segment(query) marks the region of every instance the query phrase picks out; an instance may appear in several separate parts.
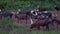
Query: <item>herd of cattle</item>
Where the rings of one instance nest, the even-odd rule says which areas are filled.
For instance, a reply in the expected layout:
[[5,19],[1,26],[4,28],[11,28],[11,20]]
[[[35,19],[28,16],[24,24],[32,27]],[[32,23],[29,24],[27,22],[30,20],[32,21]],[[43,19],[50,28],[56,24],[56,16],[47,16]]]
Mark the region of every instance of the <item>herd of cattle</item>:
[[[57,23],[57,28],[59,23],[60,25],[60,20],[58,19],[57,18],[57,14],[55,15],[54,13],[54,15],[50,12],[46,10],[46,9],[42,7],[43,8],[38,7],[40,8],[29,11],[25,11],[13,12],[4,11],[0,10],[0,19],[3,17],[8,17],[12,18],[17,19],[17,23],[21,23],[20,20],[26,20],[26,24],[29,23],[27,21],[30,20],[30,25],[31,23],[30,28],[32,29],[33,28],[37,28],[39,31],[40,27],[41,26],[46,26],[46,29],[49,30],[49,24],[52,24],[50,25],[55,26],[54,23]],[[60,8],[59,7],[55,7],[56,10],[60,10]],[[34,21],[35,19],[35,23]]]

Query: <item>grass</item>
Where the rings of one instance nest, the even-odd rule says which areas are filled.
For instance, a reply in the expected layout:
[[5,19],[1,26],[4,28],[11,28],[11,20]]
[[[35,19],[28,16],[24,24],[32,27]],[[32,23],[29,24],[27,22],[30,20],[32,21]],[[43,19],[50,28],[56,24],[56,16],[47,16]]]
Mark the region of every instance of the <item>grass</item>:
[[[9,23],[11,26],[10,28],[12,28],[12,29],[10,29],[10,31],[8,31],[2,26],[2,27],[0,27],[0,34],[60,34],[60,31],[55,30],[53,28],[50,28],[50,30],[49,31],[45,31],[42,27],[41,30],[37,30],[37,29],[31,29],[31,32],[29,28],[27,25],[21,25],[21,24],[17,24],[11,21],[11,19],[9,20],[5,18],[4,19],[2,19],[3,22],[0,22],[0,23],[5,23],[1,25],[4,25],[4,26]],[[7,21],[8,23],[6,23]],[[9,21],[9,22],[8,21]],[[10,24],[11,23],[11,24]]]
[[[12,28],[14,29],[9,32],[5,31],[7,30],[1,29],[0,32],[3,34],[9,34],[7,33],[12,34],[60,34],[60,31],[52,30],[51,29],[48,33],[48,31],[40,30],[32,29],[31,32],[27,26],[19,25],[21,26],[19,26],[15,28]],[[15,26],[14,25],[14,27],[15,27]]]
[[30,31],[28,27],[26,25],[24,26],[22,25],[18,28],[17,28],[10,32],[10,34],[60,34],[60,31],[53,30],[45,31],[42,29],[41,30],[33,29]]

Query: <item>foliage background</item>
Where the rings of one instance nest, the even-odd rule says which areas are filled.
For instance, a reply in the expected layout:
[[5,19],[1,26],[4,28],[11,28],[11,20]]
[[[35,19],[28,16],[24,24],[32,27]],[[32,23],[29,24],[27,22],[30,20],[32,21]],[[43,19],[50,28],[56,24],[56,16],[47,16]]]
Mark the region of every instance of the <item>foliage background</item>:
[[29,8],[29,9],[36,8],[38,6],[43,6],[49,9],[49,10],[54,9],[55,4],[56,6],[60,6],[60,0],[0,0],[0,8],[7,9],[18,9],[18,8],[22,9]]
[[[30,9],[37,8],[37,6],[43,6],[47,8],[49,9],[47,10],[51,10],[54,9],[55,4],[56,6],[60,6],[60,0],[0,0],[0,9],[8,9],[6,10],[15,9],[20,9],[18,8],[23,9]],[[43,30],[43,28],[41,28],[42,30],[31,29],[33,30],[31,31],[29,31],[29,27],[26,25],[17,24],[14,22],[12,22],[14,21],[10,18],[3,17],[1,21],[0,19],[0,34],[60,34],[60,33],[59,29],[58,31],[54,30],[54,28],[50,28],[49,32]]]

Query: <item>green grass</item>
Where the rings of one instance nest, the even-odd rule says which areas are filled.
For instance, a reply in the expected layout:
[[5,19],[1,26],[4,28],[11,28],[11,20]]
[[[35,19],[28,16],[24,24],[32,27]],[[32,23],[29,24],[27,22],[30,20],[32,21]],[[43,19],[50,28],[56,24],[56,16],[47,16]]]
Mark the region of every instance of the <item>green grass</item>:
[[26,25],[22,26],[24,25],[20,25],[20,27],[15,29],[12,31],[10,31],[10,34],[60,34],[60,31],[52,30],[51,29],[48,31],[44,31],[42,28],[41,30],[33,29],[30,31],[30,30]]
[[54,9],[54,5],[59,6],[60,6],[60,0],[36,0],[38,1],[34,0],[0,0],[0,8],[5,9],[9,9],[7,10],[11,9],[9,10],[15,9],[19,9],[17,8],[24,9],[28,9],[26,10],[31,9],[37,8],[38,4],[40,6],[44,6],[45,7],[49,10],[53,10]]
[[28,28],[25,24],[24,26],[22,25],[17,26],[19,27],[15,26],[14,27],[16,28],[12,28],[14,29],[8,32],[6,30],[2,29],[1,28],[0,33],[5,34],[9,34],[7,33],[12,34],[60,34],[60,31],[53,30],[45,31],[42,29],[43,30],[32,29],[30,32],[29,26]]
[[[4,25],[5,27],[5,25],[9,23],[10,25],[11,27],[9,28],[13,28],[9,30],[11,31],[7,31],[7,28],[6,30],[3,26],[1,27],[0,28],[0,34],[60,34],[60,31],[55,30],[52,28],[51,27],[49,31],[45,31],[42,27],[41,30],[33,29],[31,29],[31,32],[28,26],[27,25],[23,25],[12,22],[11,18],[9,21],[7,18],[2,19],[3,22],[0,22],[1,23],[5,23],[0,25]],[[7,21],[8,23],[6,23]],[[12,24],[10,24],[10,23],[11,23]]]

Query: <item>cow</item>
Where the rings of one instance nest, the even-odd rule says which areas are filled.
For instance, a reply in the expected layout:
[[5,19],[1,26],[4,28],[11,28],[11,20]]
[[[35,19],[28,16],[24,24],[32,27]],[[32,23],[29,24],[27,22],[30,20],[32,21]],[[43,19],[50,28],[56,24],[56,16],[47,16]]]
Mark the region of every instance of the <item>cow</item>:
[[4,17],[8,17],[12,18],[13,14],[10,12],[2,12],[2,16]]
[[[29,11],[20,11],[20,12],[16,12],[15,17],[17,19],[19,20],[17,22],[20,23],[19,21],[21,20],[26,20],[27,21],[27,19],[29,19],[30,16],[30,12]],[[27,22],[26,23],[27,23]]]
[[44,19],[44,20],[39,19],[34,23],[32,19],[31,20],[31,24],[30,29],[35,28],[37,28],[39,31],[41,26],[43,27],[46,26],[46,30],[49,30],[49,26],[50,22],[48,19]]
[[[31,28],[30,26],[31,29],[36,27],[36,29],[37,27],[39,31],[41,25],[42,26],[46,26],[47,30],[49,30],[49,26],[47,25],[51,24],[52,20],[52,13],[49,12],[44,10],[45,11],[38,12],[40,11],[31,11],[33,16],[38,16],[36,18],[38,19],[36,23],[34,23],[32,17],[31,17],[30,21],[31,19]],[[44,18],[44,19],[43,20],[43,18]]]

